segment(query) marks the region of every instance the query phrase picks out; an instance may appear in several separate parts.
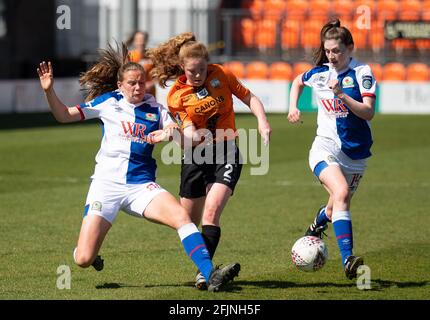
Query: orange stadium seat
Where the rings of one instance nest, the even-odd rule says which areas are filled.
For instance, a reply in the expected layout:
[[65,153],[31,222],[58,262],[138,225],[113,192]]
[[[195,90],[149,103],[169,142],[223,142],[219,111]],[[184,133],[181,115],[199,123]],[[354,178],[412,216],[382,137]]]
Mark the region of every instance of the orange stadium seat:
[[293,70],[290,64],[286,62],[278,61],[280,62],[275,62],[270,65],[269,70],[269,78],[273,80],[292,80]]
[[419,20],[421,17],[421,1],[417,0],[402,0],[400,1],[399,12],[399,18],[402,20]]
[[309,4],[308,1],[304,0],[287,0],[286,6],[287,18],[287,19],[291,19],[303,21],[306,17],[309,8]]
[[376,80],[377,81],[381,81],[382,79],[383,72],[383,68],[381,64],[377,63],[367,63],[371,69],[374,76]]
[[308,71],[311,69],[312,69],[313,65],[307,62],[299,62],[293,65],[293,79],[294,79],[299,75]]
[[310,19],[326,22],[327,22],[328,18],[328,14],[330,13],[331,9],[331,2],[328,0],[310,0],[309,3],[309,14],[311,17]]
[[264,20],[257,21],[255,39],[256,37],[256,45],[257,45],[259,49],[263,49],[274,48],[275,46],[276,41],[277,21],[272,19],[262,19]]
[[243,44],[247,47],[254,47],[255,45],[255,41],[254,37],[256,29],[256,25],[254,20],[250,18],[243,18],[241,21],[241,32]]
[[353,16],[355,15],[355,11],[356,7],[354,4],[354,0],[333,0],[332,3],[332,15],[340,19],[342,24],[343,24],[343,20],[345,20],[350,21]]
[[423,0],[422,5],[422,19],[428,21],[430,20],[430,0]]
[[381,80],[388,81],[404,81],[406,78],[406,69],[403,64],[396,62],[391,62],[393,63],[388,63],[384,65],[383,70],[383,79]]
[[320,46],[320,32],[322,27],[321,22],[317,21],[315,21],[310,20],[310,21],[305,23],[302,30],[303,30],[302,35],[302,45],[305,49],[316,48]]
[[363,49],[367,48],[367,30],[365,29],[351,28],[353,29],[349,29],[351,32],[353,37],[354,43],[354,47],[358,49]]
[[266,0],[265,3],[265,10],[264,14],[266,18],[279,20],[281,18],[286,14],[286,0]]
[[379,19],[390,20],[394,20],[397,18],[399,5],[397,0],[380,0],[378,1],[377,2],[377,12]]
[[246,71],[245,67],[243,63],[239,61],[231,61],[223,63],[224,67],[231,71],[237,78],[245,78],[246,76]]
[[251,61],[253,62],[249,62],[246,66],[246,78],[249,79],[267,79],[269,74],[269,67],[265,62],[261,61]]
[[297,48],[299,46],[300,38],[301,23],[299,21],[295,20],[286,19],[282,27],[282,37],[281,35],[282,48],[285,49]]
[[426,64],[422,63],[411,63],[413,64],[409,64],[406,68],[406,80],[411,81],[429,81],[430,79],[429,68]]
[[377,52],[384,48],[385,46],[385,41],[384,30],[383,28],[375,27],[372,23],[372,27],[370,31],[369,29],[367,33],[368,35],[368,40],[370,48],[374,50],[373,51]]
[[250,10],[251,14],[251,16],[255,19],[259,19],[263,16],[264,12],[264,8],[265,2],[264,0],[251,0],[248,6],[248,10]]

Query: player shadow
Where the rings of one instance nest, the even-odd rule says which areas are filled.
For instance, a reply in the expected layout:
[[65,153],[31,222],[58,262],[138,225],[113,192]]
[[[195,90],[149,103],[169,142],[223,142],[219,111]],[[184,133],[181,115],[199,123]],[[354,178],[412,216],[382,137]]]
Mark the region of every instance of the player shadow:
[[370,291],[380,291],[391,287],[404,288],[423,287],[430,284],[430,281],[421,281],[417,282],[409,281],[404,282],[387,280],[379,279],[372,279],[371,282],[371,287]]
[[130,288],[141,287],[143,286],[136,285],[132,285],[120,283],[103,283],[105,284],[100,284],[95,286],[96,289],[113,289]]

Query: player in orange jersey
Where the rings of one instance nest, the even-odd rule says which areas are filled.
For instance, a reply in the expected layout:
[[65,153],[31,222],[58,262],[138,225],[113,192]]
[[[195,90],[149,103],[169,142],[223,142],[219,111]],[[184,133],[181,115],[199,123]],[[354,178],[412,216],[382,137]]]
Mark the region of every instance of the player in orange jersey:
[[148,59],[147,54],[147,46],[149,35],[146,31],[135,31],[127,41],[126,43],[128,48],[130,48],[129,54],[129,58],[131,62],[139,63],[144,67],[146,74],[146,79],[145,88],[146,92],[154,96],[154,98],[156,94],[155,89],[155,85],[154,81],[150,78],[150,73],[153,67],[152,62]]
[[[218,64],[208,64],[209,56],[207,48],[201,43],[196,41],[194,34],[187,32],[174,37],[157,47],[150,50],[148,55],[154,63],[153,76],[158,79],[160,86],[166,87],[168,80],[175,80],[167,99],[169,110],[182,126],[185,143],[181,171],[180,197],[182,206],[187,210],[191,218],[197,225],[202,224],[202,233],[211,257],[213,257],[221,236],[220,217],[223,209],[233,193],[241,173],[242,163],[236,140],[235,114],[233,107],[233,94],[247,105],[258,120],[258,130],[267,146],[272,130],[267,120],[262,102],[229,71]],[[205,279],[198,273],[196,277],[196,288],[206,289]]]

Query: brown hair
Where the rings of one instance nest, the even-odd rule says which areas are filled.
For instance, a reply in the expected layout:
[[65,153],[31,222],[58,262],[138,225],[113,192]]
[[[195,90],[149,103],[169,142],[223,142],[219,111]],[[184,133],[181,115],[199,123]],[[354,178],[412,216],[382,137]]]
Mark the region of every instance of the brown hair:
[[80,75],[79,82],[84,91],[86,91],[86,101],[89,101],[105,93],[118,89],[117,82],[123,80],[124,73],[131,70],[140,70],[144,75],[145,73],[144,68],[139,64],[129,61],[129,57],[127,47],[123,42],[120,46],[117,42],[115,50],[109,43],[107,49],[99,49],[99,58],[96,64],[94,65],[88,70]]
[[325,53],[324,42],[331,39],[340,40],[340,42],[346,46],[354,45],[353,37],[350,31],[346,27],[342,26],[339,19],[335,19],[325,24],[322,28],[320,34],[321,43],[319,48],[314,51],[313,57],[313,61],[316,66],[321,66],[328,61],[327,57]]
[[151,72],[151,77],[158,79],[159,85],[164,88],[169,80],[175,79],[184,73],[181,66],[186,58],[203,58],[209,61],[209,54],[205,45],[197,41],[194,34],[190,32],[186,32],[175,36],[159,46],[148,51],[148,57],[152,60],[154,67]]

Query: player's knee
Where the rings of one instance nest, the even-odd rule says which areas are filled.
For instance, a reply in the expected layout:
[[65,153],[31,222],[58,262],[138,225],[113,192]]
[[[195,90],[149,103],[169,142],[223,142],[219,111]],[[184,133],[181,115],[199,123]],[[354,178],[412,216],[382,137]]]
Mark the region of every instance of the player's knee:
[[348,203],[350,196],[349,188],[347,186],[345,187],[340,188],[334,192],[333,197],[334,202],[341,203]]
[[175,214],[175,226],[174,226],[176,229],[186,224],[192,223],[191,218],[185,209],[181,207],[182,208],[179,208]]
[[74,259],[76,264],[80,267],[82,268],[86,268],[90,267],[93,262],[94,258],[93,256],[85,253],[81,253],[77,252],[75,255]]

